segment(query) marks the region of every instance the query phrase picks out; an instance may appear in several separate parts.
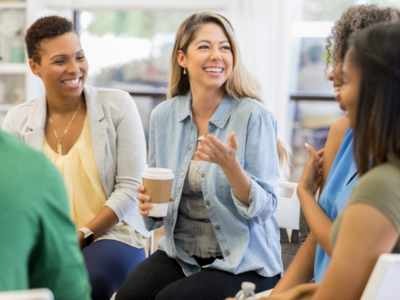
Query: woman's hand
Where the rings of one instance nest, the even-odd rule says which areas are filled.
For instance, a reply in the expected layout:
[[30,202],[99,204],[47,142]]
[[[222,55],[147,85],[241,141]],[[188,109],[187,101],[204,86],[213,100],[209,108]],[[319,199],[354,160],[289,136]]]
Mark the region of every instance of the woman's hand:
[[298,191],[306,193],[314,197],[315,194],[320,186],[322,174],[322,167],[323,161],[322,157],[325,149],[320,150],[317,154],[311,146],[307,145],[308,150],[310,155],[302,174],[301,178],[298,185]]
[[[148,216],[149,214],[148,210],[152,209],[152,204],[147,202],[151,201],[150,196],[149,196],[142,194],[144,193],[146,189],[143,185],[139,185],[136,189],[140,192],[137,194],[137,198],[139,201],[138,205],[139,207],[140,214],[143,216]],[[170,198],[170,202],[174,201],[174,199],[171,194]]]
[[235,136],[235,132],[232,132],[229,137],[229,143],[227,144],[223,143],[212,135],[208,135],[200,141],[204,143],[207,147],[200,145],[196,154],[197,157],[204,161],[210,162],[214,163],[218,165],[222,168],[228,168],[234,165],[236,158],[236,151],[238,146],[237,141]]

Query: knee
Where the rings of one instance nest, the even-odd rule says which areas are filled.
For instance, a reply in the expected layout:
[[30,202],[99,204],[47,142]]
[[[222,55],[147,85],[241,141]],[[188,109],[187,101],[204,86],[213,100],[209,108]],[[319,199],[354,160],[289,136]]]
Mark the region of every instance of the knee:
[[131,299],[138,300],[142,300],[155,299],[149,295],[149,291],[144,288],[135,288],[124,284],[118,289],[115,300],[133,300]]
[[90,274],[90,281],[92,289],[91,296],[93,300],[103,300],[101,299],[109,300],[117,289],[118,287],[113,283],[111,278],[105,274],[95,273],[97,274]]
[[167,286],[167,287],[160,291],[155,298],[155,300],[172,300],[170,299],[177,300],[186,300],[191,298],[190,295],[182,295],[182,291],[173,287]]

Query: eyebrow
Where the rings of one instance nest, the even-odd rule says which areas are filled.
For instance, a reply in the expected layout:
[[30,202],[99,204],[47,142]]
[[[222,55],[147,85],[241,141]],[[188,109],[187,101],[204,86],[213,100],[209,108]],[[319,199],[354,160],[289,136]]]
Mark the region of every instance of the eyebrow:
[[[65,57],[68,55],[62,54],[58,54],[60,55],[56,55],[51,58],[52,61],[55,57]],[[82,50],[79,51],[75,54],[81,53],[79,52],[83,52],[83,48]]]
[[[195,45],[196,45],[201,42],[203,42],[210,43],[211,45],[211,41],[207,40],[202,40],[198,41]],[[221,41],[219,44],[225,43],[229,43],[229,41],[227,40],[223,40],[225,41]]]

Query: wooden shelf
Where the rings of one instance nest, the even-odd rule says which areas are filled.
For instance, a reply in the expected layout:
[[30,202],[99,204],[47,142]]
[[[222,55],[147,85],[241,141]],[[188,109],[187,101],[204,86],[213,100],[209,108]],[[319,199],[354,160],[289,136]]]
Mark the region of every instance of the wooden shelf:
[[23,63],[0,63],[0,74],[7,74],[5,75],[12,74],[26,74],[28,68],[27,64]]
[[8,1],[4,2],[0,1],[0,9],[22,9],[26,8],[26,2],[11,1],[7,2]]

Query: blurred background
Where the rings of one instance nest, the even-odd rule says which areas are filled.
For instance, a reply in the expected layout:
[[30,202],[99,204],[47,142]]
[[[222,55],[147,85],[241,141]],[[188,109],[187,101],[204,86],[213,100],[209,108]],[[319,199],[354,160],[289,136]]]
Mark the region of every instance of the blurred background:
[[331,125],[342,113],[335,102],[332,84],[325,79],[330,70],[326,65],[326,39],[334,23],[349,5],[372,3],[400,8],[400,0],[357,1],[353,0],[181,0],[48,0],[0,0],[0,124],[11,107],[38,97],[45,90],[40,80],[32,75],[27,60],[24,42],[25,30],[39,17],[49,15],[60,15],[74,21],[90,66],[88,84],[95,86],[123,89],[130,93],[139,109],[147,139],[150,114],[154,107],[164,100],[170,67],[170,57],[176,31],[181,22],[193,13],[212,11],[227,17],[233,25],[246,66],[261,85],[265,103],[277,117],[280,135],[293,149],[291,174],[288,180],[297,182],[309,154],[303,144],[308,143],[318,149],[323,148]]

